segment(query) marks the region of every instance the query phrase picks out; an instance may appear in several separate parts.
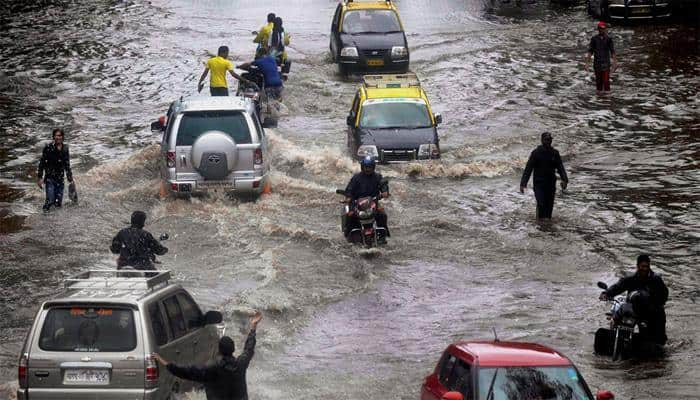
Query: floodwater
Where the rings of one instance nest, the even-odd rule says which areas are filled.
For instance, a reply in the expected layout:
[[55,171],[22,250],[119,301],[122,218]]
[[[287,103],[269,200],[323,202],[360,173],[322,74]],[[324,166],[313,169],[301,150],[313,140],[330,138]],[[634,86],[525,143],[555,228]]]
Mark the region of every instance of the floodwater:
[[[430,373],[446,344],[460,339],[490,339],[494,327],[501,338],[533,341],[559,348],[577,364],[591,387],[613,390],[621,399],[699,399],[699,328],[697,263],[700,259],[700,58],[697,27],[672,23],[655,26],[612,27],[620,64],[609,95],[598,95],[581,62],[595,25],[582,6],[562,7],[544,2],[509,2],[469,0],[397,1],[408,34],[412,69],[421,78],[436,111],[445,115],[441,131],[442,161],[378,167],[391,181],[392,198],[386,203],[393,235],[387,247],[369,254],[345,244],[339,230],[337,189],[358,169],[345,150],[345,118],[358,80],[341,80],[328,55],[328,33],[335,0],[68,1],[16,2],[0,11],[0,291],[0,385],[0,398],[14,385],[19,348],[39,303],[58,291],[63,277],[89,267],[107,268],[115,264],[108,243],[135,208],[147,211],[151,233],[170,233],[169,253],[160,259],[203,305],[224,312],[229,331],[240,345],[250,310],[263,309],[257,353],[248,375],[251,399],[417,399],[423,377]],[[292,73],[286,85],[287,116],[269,133],[273,160],[273,193],[256,202],[241,203],[222,196],[190,200],[158,199],[158,139],[147,127],[177,96],[194,94],[203,61],[222,44],[229,45],[234,62],[247,61],[254,52],[250,31],[259,28],[269,10],[283,17],[291,39]],[[613,363],[592,354],[593,332],[605,323],[606,305],[597,300],[596,280],[612,281],[632,268],[638,253],[650,253],[655,271],[662,273],[672,292],[667,308],[669,342],[666,355],[658,361]],[[558,194],[553,222],[544,225],[534,221],[534,196],[517,192],[521,169],[544,129],[552,132],[571,179],[567,192]],[[35,168],[41,148],[55,126],[65,127],[81,202],[45,216],[39,213],[44,194],[35,186]]]

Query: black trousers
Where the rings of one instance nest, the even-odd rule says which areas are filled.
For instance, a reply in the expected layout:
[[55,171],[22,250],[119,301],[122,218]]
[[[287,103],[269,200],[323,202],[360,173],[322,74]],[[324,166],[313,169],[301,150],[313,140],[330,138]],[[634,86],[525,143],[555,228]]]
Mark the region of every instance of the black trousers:
[[224,87],[210,87],[210,90],[211,96],[229,96],[228,88]]
[[553,209],[556,190],[556,186],[554,185],[535,185],[533,188],[537,204],[537,218],[540,219],[546,218],[551,220]]

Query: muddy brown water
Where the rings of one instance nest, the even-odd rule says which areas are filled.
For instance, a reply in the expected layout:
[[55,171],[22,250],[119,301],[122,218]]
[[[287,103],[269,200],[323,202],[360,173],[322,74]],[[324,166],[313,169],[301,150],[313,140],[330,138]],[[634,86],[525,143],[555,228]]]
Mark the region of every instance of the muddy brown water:
[[[345,117],[358,80],[341,80],[327,53],[333,1],[99,1],[86,2],[47,1],[1,11],[0,45],[0,290],[0,382],[13,386],[19,349],[38,305],[57,291],[63,277],[87,267],[110,267],[109,241],[135,208],[149,212],[148,230],[170,233],[170,253],[160,259],[208,307],[224,311],[229,331],[240,344],[247,314],[252,308],[264,310],[256,356],[249,373],[251,399],[310,399],[418,398],[422,378],[431,372],[444,346],[455,340],[489,338],[494,327],[501,338],[535,341],[560,349],[576,363],[592,388],[608,388],[624,399],[699,399],[697,276],[700,248],[700,64],[697,27],[672,23],[655,26],[614,26],[611,30],[621,62],[609,95],[598,96],[580,63],[595,26],[582,5],[562,7],[541,2],[422,1],[406,0],[398,3],[408,35],[412,69],[420,76],[436,110],[446,118],[440,130],[443,158],[439,162],[379,167],[391,180],[392,199],[386,202],[393,235],[387,247],[371,254],[346,245],[339,232],[336,190],[358,169],[345,152]],[[255,203],[242,203],[216,195],[200,200],[158,200],[157,138],[147,127],[177,96],[194,94],[204,59],[221,44],[230,45],[235,63],[246,61],[254,52],[250,31],[258,28],[269,10],[281,15],[292,38],[293,71],[285,89],[288,114],[270,134],[273,156],[273,193]],[[605,305],[597,301],[596,280],[609,281],[631,269],[638,253],[648,253],[670,287],[667,354],[658,361],[613,363],[592,354],[593,333],[604,321]],[[516,191],[524,162],[544,129],[552,132],[571,178],[569,189],[557,197],[554,221],[545,225],[534,221],[534,197]],[[33,182],[38,154],[54,126],[65,127],[82,202],[46,216],[39,213],[43,195]]]

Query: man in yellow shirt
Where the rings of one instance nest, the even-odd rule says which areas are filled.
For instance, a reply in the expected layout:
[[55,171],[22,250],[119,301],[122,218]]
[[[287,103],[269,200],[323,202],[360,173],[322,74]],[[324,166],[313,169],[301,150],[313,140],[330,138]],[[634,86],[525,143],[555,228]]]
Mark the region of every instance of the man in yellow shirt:
[[269,13],[267,16],[267,24],[261,27],[253,41],[253,42],[258,44],[255,57],[256,58],[260,57],[267,54],[267,48],[271,33],[273,29],[276,16],[274,13]]
[[218,50],[218,55],[209,59],[201,76],[198,85],[198,92],[201,92],[204,84],[203,82],[210,70],[211,70],[210,86],[210,92],[212,96],[229,96],[226,75],[227,70],[235,79],[246,81],[244,79],[234,72],[234,67],[232,62],[228,60],[229,50],[228,46],[221,46]]

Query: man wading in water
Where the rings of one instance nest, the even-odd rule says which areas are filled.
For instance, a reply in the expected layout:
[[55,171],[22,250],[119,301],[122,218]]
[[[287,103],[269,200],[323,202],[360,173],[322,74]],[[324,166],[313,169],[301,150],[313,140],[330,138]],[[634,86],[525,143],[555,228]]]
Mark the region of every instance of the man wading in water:
[[164,359],[159,354],[154,354],[154,358],[166,367],[169,372],[179,378],[199,382],[204,384],[207,400],[248,400],[246,377],[247,368],[253,356],[256,342],[256,328],[262,318],[262,314],[258,310],[250,321],[251,328],[245,343],[243,351],[239,357],[233,357],[235,346],[233,340],[227,336],[222,337],[219,342],[219,351],[220,359],[216,362],[204,367],[191,366],[187,367],[178,366]]
[[61,207],[62,203],[64,187],[64,171],[68,181],[73,183],[72,172],[70,166],[70,158],[68,146],[63,143],[64,139],[63,131],[59,128],[55,128],[52,133],[53,143],[49,143],[44,147],[38,168],[38,179],[37,183],[40,189],[45,184],[46,200],[42,210],[49,212],[51,207]]
[[541,140],[542,144],[533,150],[529,158],[521,179],[520,190],[523,194],[531,175],[534,170],[533,183],[533,188],[537,203],[537,219],[551,219],[556,191],[556,179],[555,171],[557,171],[562,179],[561,186],[562,190],[565,190],[568,184],[568,178],[558,151],[552,147],[552,135],[548,132],[544,132],[541,136]]
[[229,52],[229,48],[226,46],[219,47],[217,56],[216,56],[209,59],[201,76],[198,85],[198,92],[201,92],[204,84],[204,80],[209,72],[211,71],[210,83],[210,92],[212,96],[228,96],[229,94],[226,76],[227,70],[235,79],[247,81],[234,72],[234,66],[232,62],[228,60]]
[[617,60],[613,42],[607,33],[607,27],[605,22],[599,22],[597,26],[598,30],[598,34],[591,39],[588,52],[586,56],[584,67],[588,72],[591,56],[594,60],[594,68],[597,91],[610,91],[611,57],[612,59],[612,71],[615,71],[617,67]]

